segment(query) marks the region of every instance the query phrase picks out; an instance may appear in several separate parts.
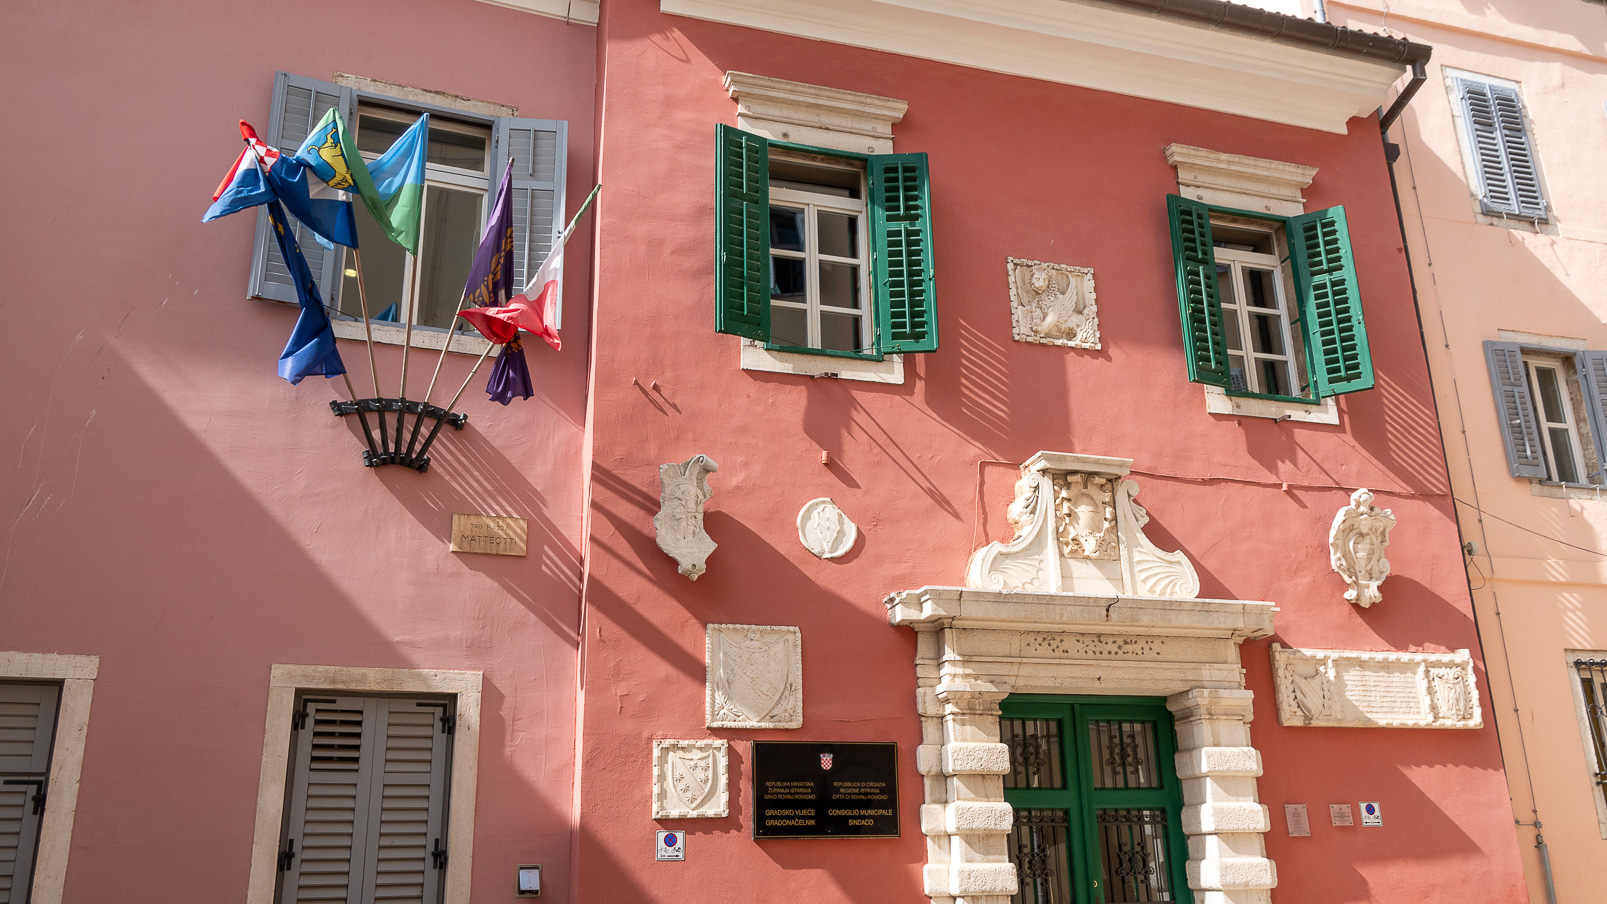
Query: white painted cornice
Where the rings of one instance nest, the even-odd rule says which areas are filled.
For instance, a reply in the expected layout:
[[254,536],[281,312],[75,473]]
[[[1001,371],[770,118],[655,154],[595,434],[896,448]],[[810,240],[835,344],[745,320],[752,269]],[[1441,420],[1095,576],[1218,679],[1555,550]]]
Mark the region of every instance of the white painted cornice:
[[1087,0],[799,0],[659,0],[663,12],[906,55],[1338,133],[1346,133],[1350,117],[1366,115],[1388,99],[1390,86],[1407,71],[1404,65],[1369,60]]
[[487,3],[566,21],[573,24],[596,25],[599,17],[600,0],[479,0]]

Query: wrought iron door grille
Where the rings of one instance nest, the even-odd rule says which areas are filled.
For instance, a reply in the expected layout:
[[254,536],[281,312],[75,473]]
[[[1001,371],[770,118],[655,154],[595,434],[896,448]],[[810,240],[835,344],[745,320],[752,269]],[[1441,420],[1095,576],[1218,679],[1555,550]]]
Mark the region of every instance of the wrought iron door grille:
[[1579,676],[1586,714],[1590,727],[1594,759],[1593,781],[1599,792],[1607,796],[1607,660],[1589,659],[1577,659],[1573,663]]
[[1004,787],[1009,788],[1057,789],[1065,787],[1061,738],[1061,722],[1057,719],[1002,718],[1001,723],[1001,739],[1007,746],[1010,755],[1011,771],[1005,776]]
[[1101,809],[1096,812],[1100,862],[1104,878],[1106,904],[1124,904],[1128,902],[1170,902],[1174,900],[1168,877],[1171,869],[1166,840],[1168,820],[1164,809]]
[[1148,721],[1090,721],[1088,725],[1095,787],[1105,789],[1160,788],[1157,758],[1156,724]]
[[1016,808],[1010,839],[1010,853],[1017,870],[1020,886],[1011,899],[1012,904],[1069,904],[1070,876],[1067,841],[1068,811],[1061,809],[1032,809]]

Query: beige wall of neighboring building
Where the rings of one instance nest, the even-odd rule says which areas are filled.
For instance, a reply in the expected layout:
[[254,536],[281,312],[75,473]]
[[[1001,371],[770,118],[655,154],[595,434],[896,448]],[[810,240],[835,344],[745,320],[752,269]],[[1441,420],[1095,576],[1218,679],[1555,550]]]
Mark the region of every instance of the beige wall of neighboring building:
[[[1603,486],[1570,488],[1511,476],[1483,343],[1495,339],[1570,349],[1607,349],[1607,10],[1586,0],[1489,0],[1477,5],[1448,0],[1328,2],[1328,18],[1338,24],[1433,44],[1427,80],[1389,135],[1403,149],[1395,167],[1436,399],[1464,539],[1477,545],[1468,566],[1511,792],[1533,902],[1547,901],[1537,834],[1546,840],[1558,902],[1598,902],[1607,888],[1607,812],[1594,772],[1573,658],[1607,651],[1607,491]],[[1496,219],[1480,213],[1465,145],[1458,97],[1446,76],[1458,71],[1516,84],[1522,96],[1537,164],[1550,209],[1548,223]],[[1588,456],[1590,427],[1581,421],[1582,451]]]

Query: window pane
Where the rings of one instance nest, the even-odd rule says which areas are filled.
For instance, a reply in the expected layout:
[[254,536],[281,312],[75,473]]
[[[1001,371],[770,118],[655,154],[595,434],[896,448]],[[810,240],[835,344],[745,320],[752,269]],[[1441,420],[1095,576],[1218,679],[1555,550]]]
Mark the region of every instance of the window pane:
[[842,257],[858,257],[858,216],[824,212],[818,214],[818,230],[819,252],[823,254]]
[[1234,352],[1243,352],[1244,348],[1238,310],[1233,308],[1226,308],[1222,311],[1227,350]]
[[1216,269],[1218,282],[1220,303],[1225,306],[1238,304],[1238,299],[1233,279],[1231,266],[1227,264],[1218,264]]
[[371,115],[359,115],[356,142],[360,152],[383,154],[405,131],[412,122],[402,122]]
[[415,325],[449,328],[461,299],[478,240],[483,193],[427,185],[426,204],[421,231],[417,313]]
[[1282,317],[1276,314],[1267,314],[1251,313],[1252,337],[1255,351],[1264,354],[1285,354],[1282,331]]
[[857,309],[861,307],[860,290],[859,267],[855,265],[823,261],[819,264],[820,284],[819,301],[822,306]]
[[1249,306],[1268,309],[1277,309],[1277,300],[1276,289],[1273,282],[1274,275],[1272,271],[1245,267],[1244,272],[1245,290],[1248,296],[1246,302]]
[[1175,900],[1170,885],[1170,860],[1166,841],[1167,813],[1160,809],[1102,809],[1097,811],[1099,858],[1105,886],[1105,901],[1109,904],[1128,902],[1170,902]]
[[1533,368],[1543,406],[1546,421],[1555,424],[1565,424],[1567,419],[1564,413],[1560,387],[1556,369],[1549,367],[1538,366]]
[[772,256],[771,261],[771,299],[795,302],[801,304],[806,302],[805,269],[805,261]]
[[1159,767],[1155,723],[1148,721],[1090,721],[1088,725],[1093,773],[1094,787],[1103,789],[1160,788]]
[[772,206],[770,210],[771,236],[771,248],[801,252],[805,250],[805,223],[803,210]]
[[1263,360],[1258,361],[1260,383],[1259,392],[1266,394],[1289,396],[1293,394],[1288,375],[1288,366],[1286,361],[1280,360]]
[[1067,855],[1067,837],[1068,815],[1066,810],[1016,808],[1010,838],[1010,853],[1018,874],[1019,890],[1011,898],[1011,904],[1070,904],[1070,887],[1071,873]]
[[1229,363],[1230,385],[1232,389],[1239,391],[1249,391],[1246,369],[1245,360],[1241,355],[1229,355]]
[[1059,719],[1035,719],[1001,718],[1001,741],[1008,747],[1011,771],[1004,778],[1004,788],[1064,788],[1064,777],[1062,771],[1063,760],[1060,731],[1061,723]]
[[807,311],[800,308],[789,308],[771,305],[771,342],[776,345],[796,347],[808,347],[807,320]]
[[822,312],[820,316],[821,344],[822,349],[841,351],[862,351],[867,349],[869,343],[863,341],[862,330],[863,318],[859,315],[841,314]]
[[427,163],[440,164],[481,172],[486,171],[486,162],[488,139],[486,135],[468,134],[451,130],[439,129],[432,127],[429,131],[426,153]]
[[1549,427],[1548,431],[1554,456],[1556,460],[1557,480],[1567,483],[1580,483],[1578,466],[1573,453],[1573,446],[1570,431],[1565,427]]
[[[389,240],[384,231],[365,210],[358,209],[355,217],[362,259],[362,281],[367,293],[367,300],[370,316],[377,319],[389,309],[392,315],[384,319],[401,320],[400,310],[407,265],[405,250]],[[356,319],[363,317],[354,255],[348,250],[344,258],[344,275],[339,309],[340,313]]]

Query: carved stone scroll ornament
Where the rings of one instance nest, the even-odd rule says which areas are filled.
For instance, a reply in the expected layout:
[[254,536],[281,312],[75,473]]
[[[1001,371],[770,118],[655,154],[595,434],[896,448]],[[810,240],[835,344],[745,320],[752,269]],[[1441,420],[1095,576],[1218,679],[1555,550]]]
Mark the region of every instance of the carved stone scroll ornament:
[[653,819],[694,818],[717,818],[729,815],[728,796],[728,741],[711,739],[691,741],[677,740],[655,740],[653,752]]
[[1018,341],[1096,349],[1101,348],[1092,269],[1014,258],[1007,258],[1014,338]]
[[800,541],[809,552],[822,559],[836,558],[846,554],[853,546],[857,538],[857,527],[830,498],[821,497],[810,501],[803,506],[797,519]]
[[1350,504],[1337,511],[1330,530],[1331,565],[1349,585],[1344,599],[1366,608],[1381,601],[1380,585],[1390,572],[1390,563],[1385,556],[1390,532],[1396,524],[1396,518],[1391,510],[1375,507],[1371,490],[1363,488],[1352,493]]
[[1466,649],[1444,654],[1399,652],[1383,653],[1285,648],[1274,642],[1271,651],[1280,723],[1287,726],[1462,728],[1479,728],[1482,724],[1470,654]]
[[789,729],[802,727],[801,636],[798,628],[789,626],[709,625],[707,629],[706,725],[711,728],[758,728]]
[[707,480],[708,474],[718,471],[718,465],[706,455],[698,454],[683,463],[670,463],[659,466],[661,489],[661,511],[653,517],[658,547],[677,561],[680,573],[694,581],[706,571],[706,558],[717,546],[704,529],[704,505],[713,495]]

